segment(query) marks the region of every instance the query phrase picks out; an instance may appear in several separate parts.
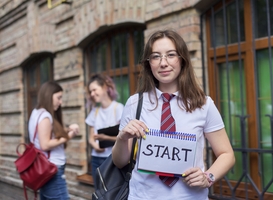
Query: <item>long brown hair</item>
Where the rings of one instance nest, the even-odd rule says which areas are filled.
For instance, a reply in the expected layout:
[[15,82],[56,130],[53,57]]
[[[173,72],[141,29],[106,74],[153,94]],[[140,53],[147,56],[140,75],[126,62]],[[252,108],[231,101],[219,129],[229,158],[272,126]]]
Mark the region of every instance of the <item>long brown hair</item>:
[[205,98],[206,100],[205,94],[197,83],[192,65],[190,59],[189,51],[185,42],[179,34],[172,30],[165,30],[161,31],[158,31],[152,34],[145,46],[141,61],[142,68],[140,74],[140,79],[139,77],[137,92],[152,92],[156,95],[155,87],[159,87],[159,81],[153,76],[150,65],[147,59],[148,59],[152,52],[152,47],[155,41],[162,38],[168,38],[172,41],[176,48],[177,53],[181,58],[181,69],[180,73],[177,78],[178,90],[179,96],[183,97],[182,98],[182,107],[188,112],[192,112],[197,108],[201,108],[205,103]]
[[59,108],[55,111],[54,112],[53,102],[53,98],[52,100],[53,94],[64,90],[62,88],[57,82],[53,81],[49,81],[42,84],[42,85],[38,93],[38,102],[36,108],[38,109],[43,108],[47,110],[51,115],[53,118],[53,132],[56,138],[64,137],[68,139],[68,135],[63,126],[62,113],[62,109],[60,104]]

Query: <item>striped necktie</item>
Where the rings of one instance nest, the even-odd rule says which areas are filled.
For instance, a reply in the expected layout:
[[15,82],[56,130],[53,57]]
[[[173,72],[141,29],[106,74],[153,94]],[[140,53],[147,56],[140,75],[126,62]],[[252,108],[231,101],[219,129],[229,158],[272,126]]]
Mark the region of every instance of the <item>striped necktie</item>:
[[[164,131],[174,132],[176,131],[175,122],[174,118],[172,116],[170,106],[170,102],[169,102],[174,95],[166,93],[162,93],[163,103],[162,107],[161,122],[161,130]],[[159,176],[159,177],[163,183],[164,183],[168,186],[171,187],[180,179],[176,177],[171,177]]]

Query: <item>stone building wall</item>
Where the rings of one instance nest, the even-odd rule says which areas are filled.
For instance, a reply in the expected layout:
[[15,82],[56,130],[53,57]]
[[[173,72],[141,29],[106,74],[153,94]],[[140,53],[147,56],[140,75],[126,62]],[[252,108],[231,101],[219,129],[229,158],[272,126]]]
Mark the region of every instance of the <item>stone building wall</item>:
[[145,41],[154,30],[170,28],[178,31],[185,40],[188,45],[197,77],[202,85],[201,50],[201,46],[199,37],[200,31],[200,15],[195,6],[201,0],[73,0],[71,5],[62,4],[52,9],[48,9],[46,0],[1,0],[0,5],[0,176],[1,184],[9,184],[21,189],[21,183],[13,163],[17,159],[16,148],[17,144],[24,141],[27,128],[27,110],[25,94],[25,84],[26,78],[23,72],[24,63],[36,55],[45,52],[54,54],[54,80],[58,81],[64,89],[63,102],[64,123],[77,123],[81,126],[80,136],[69,142],[67,150],[67,162],[66,175],[70,193],[79,198],[87,199],[91,197],[92,188],[77,181],[75,176],[87,172],[86,141],[87,134],[84,120],[86,116],[85,103],[85,68],[83,58],[83,47],[88,39],[94,37],[100,31],[105,31],[112,27],[122,24],[131,23],[146,24]]

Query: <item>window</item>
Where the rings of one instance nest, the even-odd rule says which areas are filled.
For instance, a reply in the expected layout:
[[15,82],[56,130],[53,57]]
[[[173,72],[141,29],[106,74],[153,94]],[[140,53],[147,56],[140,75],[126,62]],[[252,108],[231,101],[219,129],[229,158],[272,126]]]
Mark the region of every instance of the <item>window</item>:
[[[212,39],[215,34],[215,40],[210,40],[213,42],[210,46],[220,46],[225,45],[225,41],[226,39],[227,44],[237,43],[239,39],[237,36],[238,30],[238,24],[236,20],[234,20],[234,16],[236,16],[236,7],[237,9],[238,8],[239,15],[238,15],[240,27],[239,28],[241,27],[240,34],[240,41],[244,41],[245,39],[245,32],[243,26],[244,28],[244,18],[243,1],[239,1],[239,3],[238,7],[237,7],[235,3],[230,3],[226,5],[226,9],[221,8],[215,11],[215,12],[211,20],[213,20],[215,25],[211,27],[212,31],[211,32],[212,36],[211,37]],[[226,38],[225,38],[225,34],[223,33],[226,33]],[[226,21],[226,23],[223,22]]]
[[[144,45],[144,33],[143,35],[144,26],[136,26],[132,27],[128,27],[120,28],[106,32],[102,34],[96,38],[89,44],[85,50],[86,70],[87,71],[86,78],[86,85],[90,77],[95,73],[103,73],[108,75],[112,78],[116,85],[119,96],[118,101],[125,104],[128,98],[131,94],[135,93],[136,89],[136,83],[139,72],[138,66]],[[92,178],[86,174],[78,177],[78,181],[79,180],[83,182],[92,184]],[[88,149],[87,155],[88,159],[88,163],[90,163],[90,149]],[[91,172],[90,165],[89,167],[88,174],[92,173]]]
[[118,101],[124,104],[126,103],[126,101],[130,94],[134,93],[136,89],[137,76],[139,72],[138,65],[143,48],[144,42],[143,28],[126,28],[108,32],[95,39],[87,48],[85,54],[87,62],[87,66],[88,76],[86,77],[87,81],[95,73],[104,73],[110,76],[114,81],[116,85],[117,89],[119,93],[119,97]]
[[208,76],[210,96],[214,99],[217,106],[221,114],[232,145],[235,151],[236,163],[234,167],[222,181],[214,186],[214,194],[210,193],[211,196],[221,196],[225,195],[247,199],[261,199],[262,197],[273,198],[273,185],[271,184],[273,180],[272,164],[273,156],[272,152],[273,134],[273,100],[272,96],[273,84],[273,48],[271,47],[273,43],[273,29],[271,23],[273,20],[273,2],[266,0],[221,0],[213,6],[202,16],[206,23],[207,46],[206,51],[208,63]]
[[[242,141],[240,135],[241,130],[240,117],[246,116],[246,99],[245,78],[243,66],[243,63],[241,63],[241,67],[237,60],[233,61],[226,63],[219,63],[218,66],[219,88],[220,92],[219,97],[220,95],[220,108],[223,120],[225,123],[225,127],[228,134],[233,147],[238,148],[242,147]],[[241,175],[243,171],[241,165],[236,164],[233,169],[233,173],[228,174],[228,177],[232,180],[234,180]],[[235,151],[235,155],[237,163],[242,161],[242,156],[240,152]]]
[[[267,7],[267,3],[266,0],[259,0],[257,1],[253,1],[253,5],[255,9],[254,11],[255,13],[255,38],[259,38],[266,37],[269,35],[272,36],[273,34],[273,27],[272,23],[273,19],[273,2],[269,0],[268,3],[269,4]],[[270,26],[269,28],[268,26],[268,21]],[[270,31],[270,34],[267,33]],[[271,26],[270,24],[271,22]]]
[[[26,92],[27,98],[26,96],[27,102],[27,106],[28,120],[32,111],[35,107],[37,103],[37,94],[40,87],[44,82],[51,80],[53,80],[53,61],[51,56],[45,56],[41,55],[43,56],[39,56],[39,59],[32,59],[25,64],[24,67],[26,75]],[[25,135],[26,141],[28,141],[28,134]]]
[[[270,65],[270,57],[273,58],[273,48],[271,48],[271,56],[269,53],[269,49],[256,50],[257,59],[257,63],[258,69],[257,68],[258,96],[258,100],[257,98],[258,104],[259,127],[260,136],[260,148],[266,150],[272,150],[272,145],[273,138],[272,131],[270,121],[270,116],[272,116],[272,64]],[[262,153],[261,161],[262,181],[262,185],[265,186],[270,182],[273,176],[272,169],[272,152],[263,154]],[[270,192],[273,192],[273,184],[269,189]]]

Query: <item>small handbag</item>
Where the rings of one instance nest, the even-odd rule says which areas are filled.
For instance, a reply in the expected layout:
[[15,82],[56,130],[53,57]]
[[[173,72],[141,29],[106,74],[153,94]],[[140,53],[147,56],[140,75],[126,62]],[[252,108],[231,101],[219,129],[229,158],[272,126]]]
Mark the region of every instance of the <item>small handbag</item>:
[[[129,192],[129,182],[131,178],[131,174],[134,167],[135,162],[134,157],[134,149],[137,139],[134,137],[133,141],[131,153],[130,157],[130,161],[127,165],[120,169],[113,164],[112,158],[112,154],[103,162],[101,166],[98,167],[96,172],[94,181],[95,183],[95,191],[92,195],[92,200],[127,200]],[[139,119],[142,107],[143,99],[143,94],[139,92],[139,97],[136,115],[136,119]]]
[[[28,199],[27,195],[26,188],[27,187],[33,190],[34,190],[35,196],[35,200],[37,199],[37,191],[54,176],[57,172],[57,166],[50,162],[48,159],[50,156],[50,152],[48,152],[48,158],[45,156],[43,152],[35,147],[33,143],[28,144],[22,143],[20,143],[17,147],[16,151],[19,158],[14,162],[21,179],[22,179],[25,198]],[[38,126],[38,122],[40,117],[43,112],[41,112],[38,118],[34,135],[33,140],[33,142],[35,138],[37,133]],[[19,152],[19,148],[21,145],[25,146],[25,150],[21,155]]]

